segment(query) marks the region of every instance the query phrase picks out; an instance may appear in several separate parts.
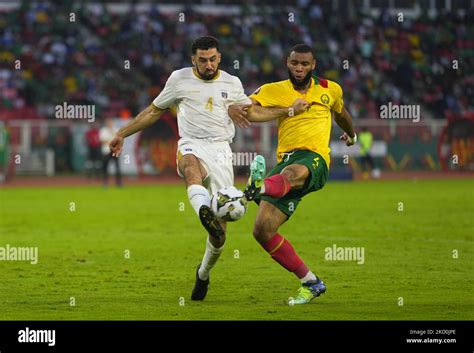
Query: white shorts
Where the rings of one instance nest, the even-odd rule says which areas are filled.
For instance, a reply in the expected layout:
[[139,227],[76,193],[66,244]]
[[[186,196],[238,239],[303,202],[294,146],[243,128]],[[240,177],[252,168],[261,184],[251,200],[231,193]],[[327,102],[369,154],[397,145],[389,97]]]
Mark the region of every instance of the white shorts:
[[[212,194],[222,188],[232,186],[234,185],[234,179],[232,159],[232,152],[228,141],[213,141],[206,139],[200,139],[182,138],[178,141],[177,156],[177,166],[182,156],[188,154],[192,154],[198,158],[205,169],[207,174],[203,182],[204,185]],[[177,171],[179,176],[183,177],[178,166]]]

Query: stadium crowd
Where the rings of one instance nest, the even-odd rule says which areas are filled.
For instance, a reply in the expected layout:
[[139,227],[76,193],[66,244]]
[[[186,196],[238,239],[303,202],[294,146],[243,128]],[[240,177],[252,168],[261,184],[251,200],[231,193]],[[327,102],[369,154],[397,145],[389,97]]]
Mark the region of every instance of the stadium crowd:
[[308,1],[298,1],[292,8],[248,6],[239,7],[239,15],[223,9],[218,13],[198,13],[187,7],[182,18],[176,13],[164,13],[154,6],[151,11],[141,12],[134,9],[120,13],[108,10],[102,5],[78,8],[56,3],[45,4],[24,2],[19,9],[0,12],[0,111],[2,119],[17,118],[53,117],[55,105],[65,102],[72,104],[95,104],[97,116],[104,117],[118,116],[127,117],[134,116],[158,94],[172,70],[190,65],[190,42],[198,36],[212,34],[221,40],[223,57],[222,68],[240,77],[249,94],[261,84],[288,78],[285,64],[286,50],[296,43],[305,42],[314,45],[317,57],[317,75],[339,82],[345,90],[345,100],[354,118],[376,118],[379,113],[378,107],[390,101],[394,104],[424,104],[435,118],[474,115],[473,69],[474,65],[474,23],[472,11],[462,18],[452,14],[440,13],[433,19],[424,12],[416,21],[406,17],[401,21],[384,10],[376,19],[356,11],[341,11],[335,16],[328,1],[316,6]]

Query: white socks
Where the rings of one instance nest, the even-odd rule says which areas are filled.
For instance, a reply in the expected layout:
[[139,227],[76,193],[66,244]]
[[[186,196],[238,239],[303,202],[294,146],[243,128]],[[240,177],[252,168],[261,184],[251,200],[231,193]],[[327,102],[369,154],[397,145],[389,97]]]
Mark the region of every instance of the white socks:
[[199,210],[202,205],[206,205],[210,207],[211,199],[208,191],[204,186],[196,184],[192,184],[194,185],[191,185],[187,188],[187,192],[189,200],[193,208],[199,217]]
[[[223,250],[224,246],[217,248],[212,245],[208,236],[206,244],[206,249],[202,261],[201,265],[198,271],[199,278],[203,280],[208,280],[210,271],[214,266]],[[210,207],[211,202],[210,195],[207,189],[201,185],[194,184],[189,186],[187,190],[189,200],[193,208],[199,217],[199,210],[202,205],[206,205]]]
[[299,280],[303,283],[310,281],[315,281],[317,279],[315,275],[310,271],[304,276],[304,277]]
[[198,271],[199,278],[204,281],[208,279],[210,271],[214,266],[221,254],[224,248],[224,245],[219,248],[214,247],[211,243],[208,237],[206,244],[206,250],[200,267]]

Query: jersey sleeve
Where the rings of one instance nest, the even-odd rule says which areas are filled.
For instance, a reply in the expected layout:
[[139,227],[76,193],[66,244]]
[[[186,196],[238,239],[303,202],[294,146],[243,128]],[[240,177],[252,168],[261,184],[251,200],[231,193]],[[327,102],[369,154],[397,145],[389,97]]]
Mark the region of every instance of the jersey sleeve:
[[343,96],[343,92],[341,87],[338,83],[332,82],[331,86],[331,93],[333,96],[335,100],[331,110],[339,114],[340,114],[344,106]]
[[153,101],[153,103],[157,108],[162,109],[166,109],[173,105],[178,99],[176,86],[177,80],[175,72],[173,72],[168,79],[163,90],[160,93]]
[[233,90],[232,103],[237,104],[250,104],[252,103],[245,93],[241,82],[239,78],[235,77],[233,88]]
[[258,88],[253,94],[248,97],[258,102],[261,106],[265,107],[272,106],[278,106],[279,104],[278,99],[275,98],[279,95],[276,94],[272,84],[265,84]]

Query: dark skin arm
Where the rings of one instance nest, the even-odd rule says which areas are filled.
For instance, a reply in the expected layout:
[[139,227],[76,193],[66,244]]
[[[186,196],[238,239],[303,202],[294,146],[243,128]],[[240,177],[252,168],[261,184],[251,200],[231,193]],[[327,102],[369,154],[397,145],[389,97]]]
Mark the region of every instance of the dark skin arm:
[[355,135],[355,132],[353,126],[352,118],[348,111],[347,111],[345,107],[344,106],[341,112],[342,113],[335,113],[335,121],[340,128],[344,131],[344,134],[339,138],[344,141],[345,141],[347,146],[351,146],[355,143],[354,139]]
[[240,127],[249,127],[251,122],[264,122],[273,120],[284,117],[289,117],[297,115],[305,111],[309,107],[309,103],[302,99],[298,99],[289,107],[263,107],[255,100],[251,99],[253,104],[237,104],[231,105],[228,109],[228,113],[236,125]]

